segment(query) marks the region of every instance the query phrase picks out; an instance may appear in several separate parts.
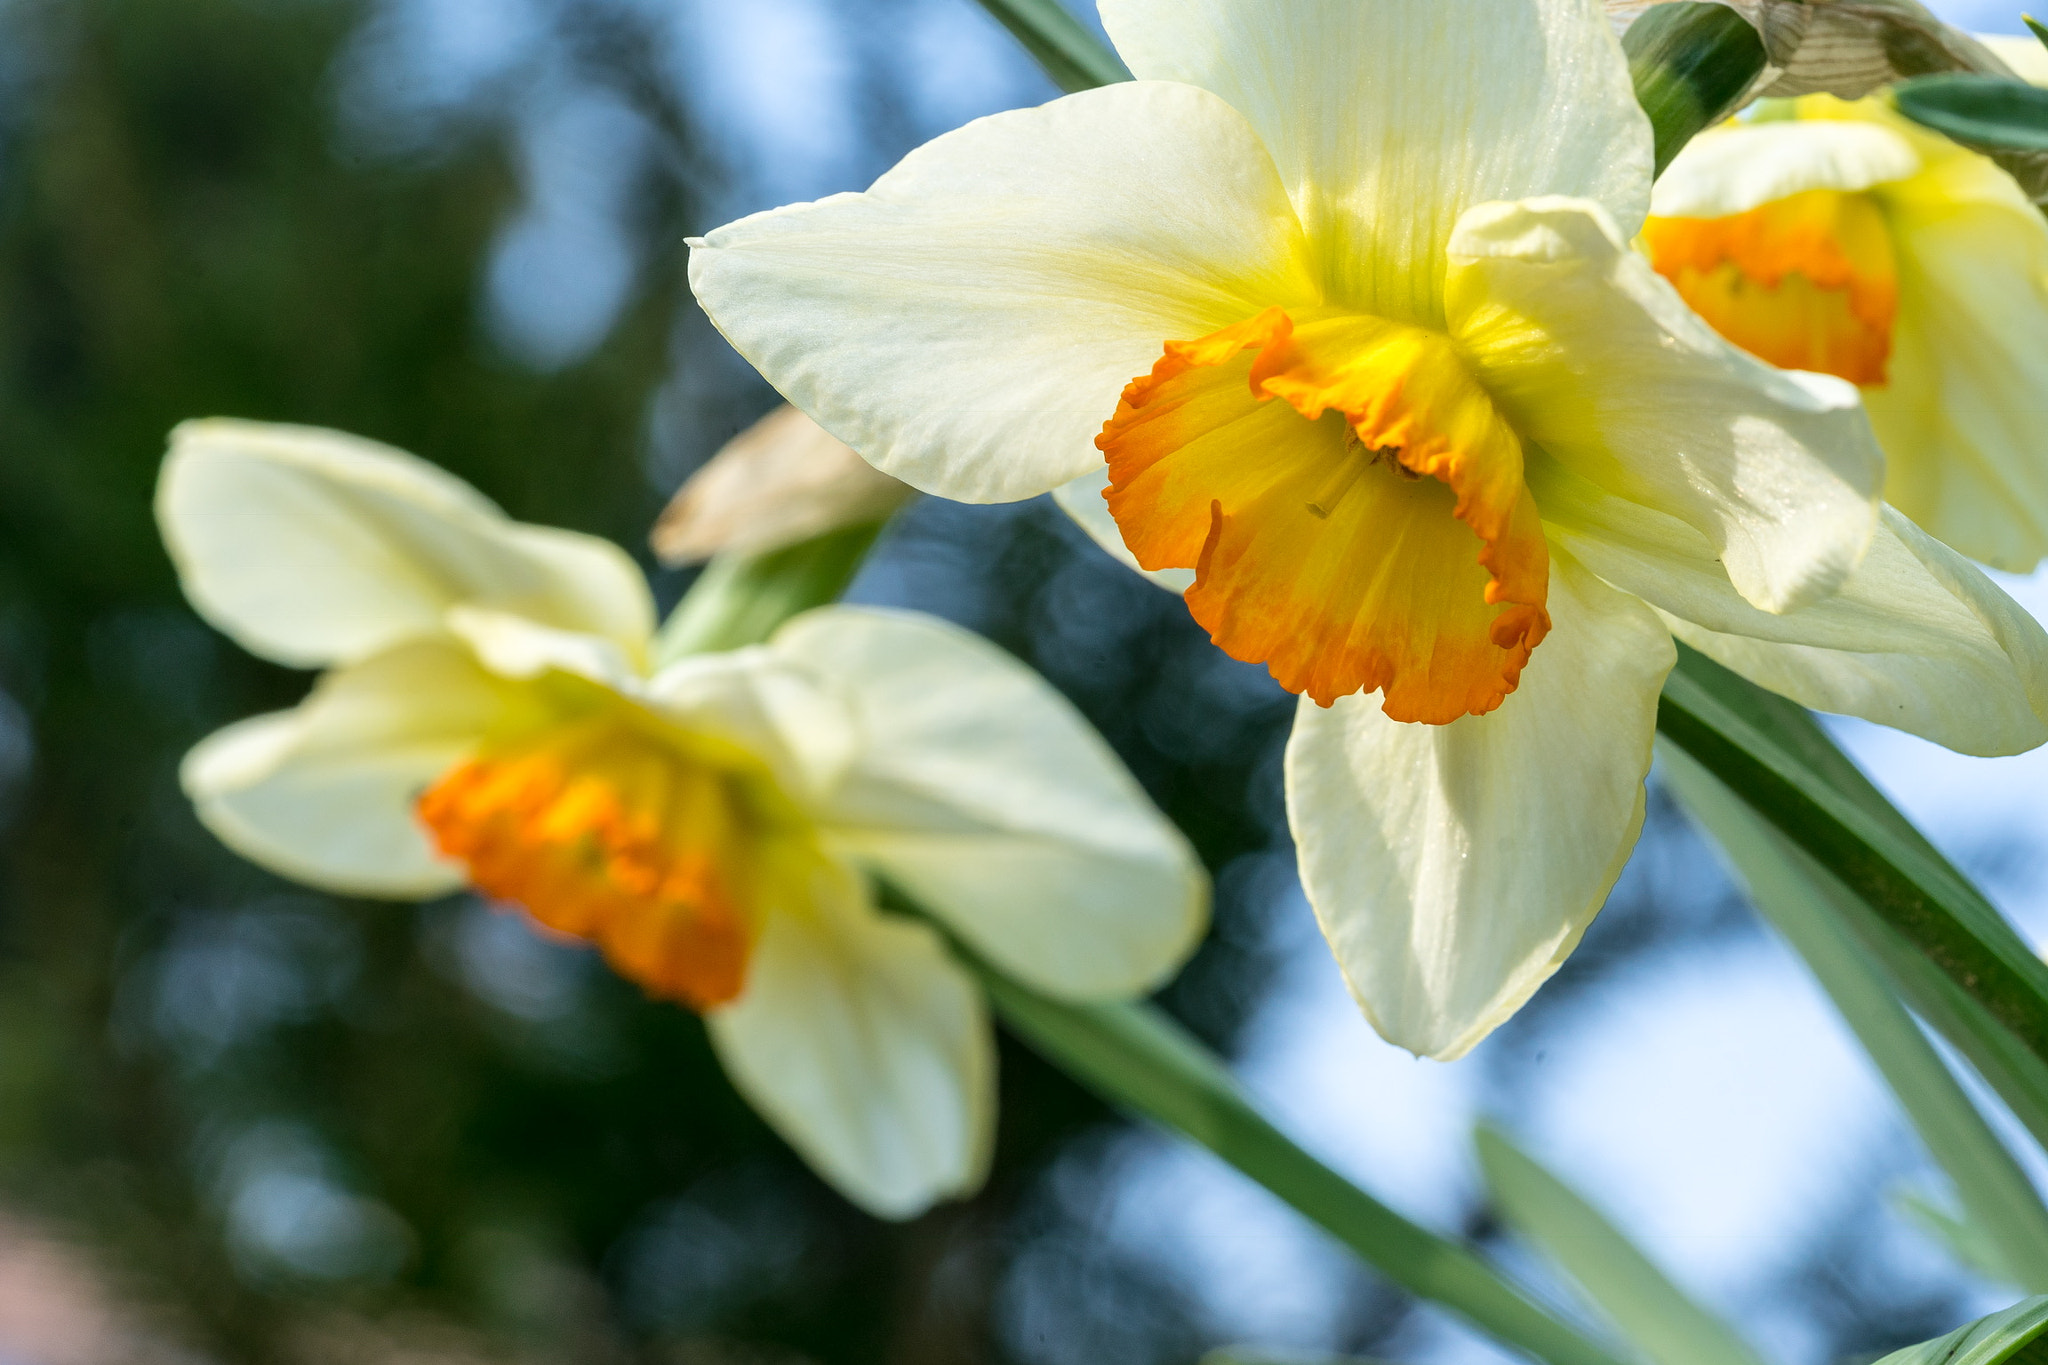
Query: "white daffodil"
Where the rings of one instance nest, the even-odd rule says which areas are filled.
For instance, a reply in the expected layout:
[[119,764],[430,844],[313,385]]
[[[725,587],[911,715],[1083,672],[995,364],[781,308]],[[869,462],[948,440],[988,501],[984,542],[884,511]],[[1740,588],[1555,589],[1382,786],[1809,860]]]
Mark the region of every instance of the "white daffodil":
[[745,218],[694,244],[691,282],[713,321],[784,394],[881,469],[929,492],[975,502],[1057,493],[1112,552],[1184,583],[1190,609],[1221,646],[1305,694],[1287,754],[1288,801],[1306,889],[1355,995],[1380,1033],[1420,1053],[1455,1058],[1510,1014],[1572,950],[1618,873],[1640,829],[1658,691],[1674,659],[1672,632],[1803,702],[1894,723],[1973,752],[2013,752],[2047,738],[2048,637],[1971,567],[1877,504],[1881,461],[1849,384],[1773,370],[1717,337],[1629,247],[1649,204],[1651,136],[1598,0],[1102,0],[1102,19],[1137,80],[974,122],[915,151],[868,190]]
[[2008,173],[1986,158],[1908,123],[1878,97],[1852,103],[1817,95],[1765,107],[1756,121],[1726,125],[1694,139],[1659,180],[1640,242],[1656,267],[1721,334],[1777,366],[1835,374],[1858,385],[1888,462],[1884,496],[1937,538],[1996,567],[2025,572],[2048,554],[2048,223]]
[[299,707],[235,724],[199,744],[185,762],[182,779],[204,822],[235,850],[287,876],[338,892],[412,899],[473,886],[555,930],[589,940],[645,990],[700,1010],[733,1081],[816,1169],[873,1212],[897,1218],[978,1186],[988,1160],[994,1092],[992,1036],[979,990],[928,925],[877,912],[877,879],[898,887],[991,962],[1050,995],[1099,1000],[1147,991],[1183,960],[1206,923],[1206,883],[1186,844],[1077,714],[1045,682],[979,638],[928,617],[872,609],[822,608],[789,621],[766,646],[646,668],[654,613],[642,575],[616,546],[590,537],[512,522],[467,485],[403,453],[333,432],[212,420],[179,428],[159,484],[159,521],[189,598],[210,621],[259,656],[327,671]]

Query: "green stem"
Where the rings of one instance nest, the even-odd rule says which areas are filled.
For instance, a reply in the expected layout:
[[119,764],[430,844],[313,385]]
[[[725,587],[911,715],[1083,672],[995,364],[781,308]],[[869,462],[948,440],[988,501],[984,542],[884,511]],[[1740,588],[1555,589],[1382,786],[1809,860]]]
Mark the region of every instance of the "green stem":
[[1455,1312],[1505,1344],[1556,1365],[1618,1365],[1613,1355],[1533,1302],[1465,1249],[1403,1218],[1294,1144],[1255,1108],[1222,1064],[1155,1007],[1137,1004],[1076,1004],[1050,1000],[963,953],[978,974],[1004,1023],[1048,1060],[1106,1100],[1209,1149],[1308,1218],[1399,1285]]
[[836,529],[787,547],[756,556],[714,559],[702,572],[660,630],[653,651],[657,668],[690,654],[729,650],[763,642],[786,620],[804,610],[835,601],[849,585],[886,522],[874,521]]

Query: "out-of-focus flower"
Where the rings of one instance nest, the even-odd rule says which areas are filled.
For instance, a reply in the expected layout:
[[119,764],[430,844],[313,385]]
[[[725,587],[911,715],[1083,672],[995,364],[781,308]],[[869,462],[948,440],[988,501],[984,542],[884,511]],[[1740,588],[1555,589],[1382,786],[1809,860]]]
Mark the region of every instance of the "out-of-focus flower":
[[[1950,70],[2033,80],[2039,47],[2027,52],[2020,40],[1971,34],[1943,22],[1917,0],[1718,0],[1757,27],[1769,62],[1750,91],[1750,97],[1787,98],[1823,93],[1854,101],[1894,81]],[[2048,203],[2048,154],[1999,148],[1990,152],[2033,200]],[[1604,0],[1617,31],[1623,31],[1645,13],[1672,0]]]
[[992,1042],[979,990],[928,925],[877,911],[877,883],[894,884],[989,961],[1051,995],[1122,998],[1157,985],[1188,953],[1206,921],[1206,883],[1187,846],[1078,715],[1038,677],[970,633],[908,613],[825,607],[788,622],[767,645],[645,670],[654,615],[643,577],[619,549],[595,538],[512,522],[468,486],[404,453],[332,432],[212,420],[179,427],[159,485],[158,519],[189,598],[209,620],[259,656],[327,671],[299,707],[228,726],[187,757],[182,780],[205,823],[235,850],[289,877],[343,893],[420,898],[471,885],[555,930],[595,942],[616,968],[651,992],[699,1010],[735,1083],[819,1171],[873,1212],[900,1217],[978,1185],[986,1166],[993,1103]]
[[681,487],[656,523],[650,539],[657,557],[668,566],[697,563],[721,553],[756,556],[846,526],[883,519],[915,494],[908,486],[876,470],[801,411],[787,405],[776,409],[728,443]]
[[2048,553],[2048,437],[2042,430],[2048,384],[2048,223],[2006,172],[1986,158],[1904,121],[1877,97],[1853,103],[1821,95],[1766,107],[1755,121],[1726,124],[1695,138],[1660,179],[1640,242],[1658,269],[1721,334],[1776,366],[1830,373],[1858,384],[1887,460],[1885,497],[1939,539],[1988,564],[2025,572]]
[[2013,752],[2048,738],[2048,636],[1970,566],[1876,503],[1881,460],[1848,384],[1774,371],[1717,337],[1628,246],[1649,204],[1651,141],[1615,37],[1594,0],[1474,0],[1450,24],[1439,0],[1333,5],[1300,0],[1104,0],[1102,17],[1136,81],[981,120],[915,151],[867,191],[750,217],[695,243],[691,281],[713,321],[773,383],[889,474],[954,499],[997,502],[1053,489],[1110,550],[1152,572],[1194,571],[1186,601],[1219,645],[1305,694],[1287,753],[1288,802],[1307,892],[1359,1002],[1381,1034],[1420,1053],[1455,1058],[1513,1012],[1573,948],[1618,874],[1640,830],[1659,688],[1674,659],[1671,633],[1800,701],[1896,724],[1972,752]]

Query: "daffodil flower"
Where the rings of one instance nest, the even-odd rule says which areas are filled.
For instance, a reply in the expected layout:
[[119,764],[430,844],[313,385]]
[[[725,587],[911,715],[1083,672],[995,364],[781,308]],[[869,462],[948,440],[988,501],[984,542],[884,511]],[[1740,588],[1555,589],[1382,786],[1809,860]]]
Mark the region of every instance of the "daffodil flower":
[[1978,560],[2018,572],[2048,556],[2048,405],[2048,224],[2009,174],[1987,158],[1909,124],[1878,97],[1852,103],[1817,95],[1768,106],[1755,121],[1726,125],[1694,139],[1659,180],[1641,244],[1658,269],[1721,334],[1775,365],[1834,374],[1858,385],[1888,460],[1884,496],[1936,537]]
[[299,707],[233,724],[195,747],[182,773],[203,822],[238,852],[286,876],[341,893],[416,899],[471,886],[556,931],[588,940],[645,990],[701,1012],[732,1080],[816,1169],[873,1212],[902,1217],[980,1184],[989,1154],[994,1080],[990,1026],[978,988],[928,925],[877,911],[878,882],[898,887],[983,957],[1041,991],[1072,999],[1120,998],[1148,990],[1179,965],[1205,926],[1207,885],[1186,844],[1077,714],[1038,677],[973,635],[924,616],[872,609],[822,608],[788,622],[766,646],[686,659],[649,674],[652,602],[638,569],[608,541],[512,522],[467,485],[406,454],[334,432],[211,420],[179,428],[159,484],[159,521],[191,602],[248,650],[285,664],[328,669]]
[[926,491],[973,502],[1055,493],[1112,553],[1185,586],[1190,611],[1228,653],[1263,663],[1303,699],[1287,754],[1288,801],[1306,891],[1357,999],[1381,1034],[1419,1053],[1455,1058],[1513,1012],[1572,950],[1618,874],[1641,828],[1659,688],[1683,639],[1801,701],[1900,725],[1976,753],[2021,750],[2048,738],[2048,637],[1977,572],[1877,503],[1882,461],[1848,383],[1773,370],[1716,336],[1630,247],[1650,200],[1651,138],[1614,35],[1595,0],[1102,0],[1103,21],[1137,80],[974,122],[915,151],[868,190],[744,218],[693,244],[691,282],[715,324],[787,397],[880,468]]

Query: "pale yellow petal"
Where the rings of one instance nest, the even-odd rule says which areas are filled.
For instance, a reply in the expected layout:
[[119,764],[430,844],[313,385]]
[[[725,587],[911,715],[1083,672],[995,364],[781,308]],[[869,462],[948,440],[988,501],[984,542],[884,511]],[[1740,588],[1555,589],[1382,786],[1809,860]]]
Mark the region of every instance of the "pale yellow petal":
[[785,396],[881,470],[925,491],[968,502],[1005,502],[1045,492],[1101,464],[1093,442],[1129,380],[1147,371],[1167,340],[1200,336],[1272,305],[1315,301],[1298,225],[1270,157],[1240,115],[1214,96],[1187,86],[1137,81],[981,119],[916,149],[869,190],[753,216],[717,229],[693,245],[689,277],[700,303],[725,336]]
[[1546,200],[1477,208],[1461,223],[1454,243],[1450,295],[1454,331],[1482,381],[1525,439],[1581,479],[1685,522],[1711,544],[1742,596],[1769,612],[1790,610],[1834,591],[1859,563],[1876,525],[1883,460],[1852,387],[1831,377],[1780,372],[1734,347],[1712,331],[1622,239],[1597,206],[1575,201]]
[[1659,689],[1675,657],[1668,634],[1647,606],[1604,585],[1560,552],[1553,560],[1549,603],[1555,627],[1525,668],[1519,688],[1494,711],[1441,726],[1392,722],[1371,697],[1350,696],[1323,710],[1304,698],[1287,749],[1287,794],[1305,889],[1355,998],[1381,1036],[1413,1052],[1448,1060],[1461,1056],[1519,1008],[1575,947],[1621,871],[1641,829]]
[[1715,218],[1746,212],[1774,200],[1816,189],[1856,192],[1911,176],[1921,168],[1921,158],[1904,136],[1874,122],[1772,120],[1748,124],[1728,124],[1695,137],[1679,154],[1655,184],[1650,212],[1661,217]]
[[2031,570],[2048,552],[2048,221],[2018,193],[2009,176],[1979,157],[1889,190],[1884,198],[1899,261],[1900,299],[1888,385],[1864,390],[1865,403],[1890,463],[1885,495],[1934,536],[1978,560],[2015,571]]
[[1104,0],[1101,16],[1120,53],[1139,78],[1184,81],[1213,91],[1247,116],[1277,162],[1336,300],[1366,312],[1427,325],[1439,324],[1445,246],[1460,215],[1477,204],[1561,193],[1598,200],[1631,236],[1647,208],[1652,141],[1616,38],[1594,0]]
[[1676,521],[1548,471],[1536,487],[1551,537],[1608,581],[1658,607],[1677,636],[1753,680],[1809,706],[1894,726],[1969,754],[2023,752],[2048,738],[2048,635],[2014,602],[1967,562],[1888,507],[1867,557],[1838,593],[1795,612],[1763,613],[1735,592],[1708,542]]
[[857,1204],[881,1218],[911,1218],[941,1199],[971,1194],[984,1180],[992,1147],[996,1056],[981,993],[926,926],[877,914],[843,876],[824,877],[809,909],[771,914],[751,958],[745,991],[736,1002],[707,1015],[710,1036],[735,1085],[811,1166]]
[[860,747],[843,781],[817,808],[830,841],[907,892],[993,962],[1040,990],[1065,997],[1100,998],[1140,994],[1164,982],[1192,951],[1207,924],[1208,881],[1191,849],[1083,718],[1042,679],[989,642],[931,617],[843,606],[809,613],[786,625],[770,644],[775,652],[838,682],[851,706]]
[[180,778],[203,823],[235,851],[284,877],[342,893],[410,899],[443,893],[463,883],[461,868],[438,857],[413,813],[417,796],[468,753],[491,726],[530,703],[517,687],[485,673],[460,646],[441,641],[417,641],[326,675],[300,707],[234,724],[196,745],[184,762]]
[[548,626],[610,637],[632,652],[642,649],[652,627],[652,604],[642,575],[618,547],[593,537],[512,522],[469,486],[423,461],[375,442],[320,429],[216,419],[184,423],[174,432],[157,491],[157,520],[188,597],[208,620],[255,653],[291,665],[310,666],[362,658],[410,638],[441,633],[449,608],[465,604],[516,613]]

